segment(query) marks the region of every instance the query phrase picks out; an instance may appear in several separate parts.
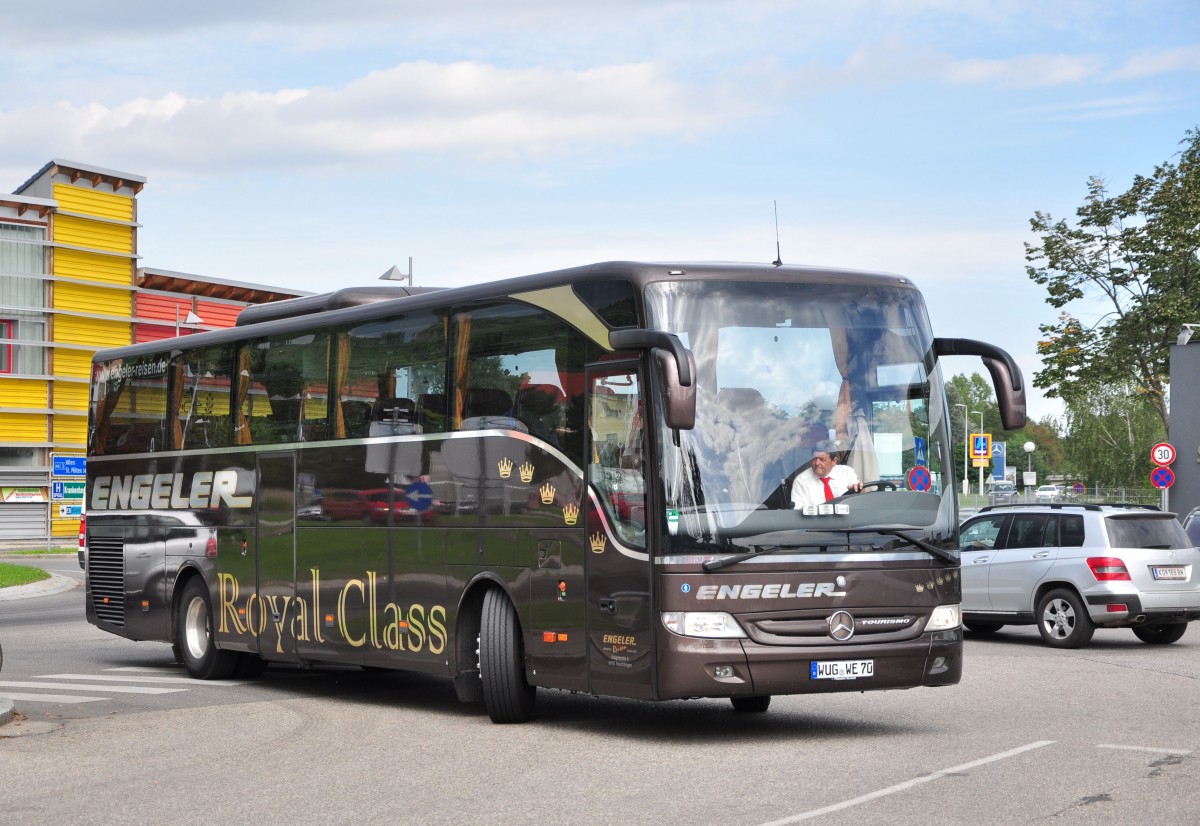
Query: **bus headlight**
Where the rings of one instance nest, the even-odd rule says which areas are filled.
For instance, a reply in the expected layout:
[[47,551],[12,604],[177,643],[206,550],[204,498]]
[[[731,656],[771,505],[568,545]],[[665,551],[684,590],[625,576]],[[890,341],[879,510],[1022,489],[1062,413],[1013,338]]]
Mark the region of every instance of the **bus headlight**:
[[934,609],[924,630],[928,632],[941,631],[954,629],[960,626],[962,620],[960,604],[940,605]]
[[661,616],[664,626],[672,632],[684,636],[706,638],[745,638],[746,635],[740,626],[730,614],[723,612],[663,612]]

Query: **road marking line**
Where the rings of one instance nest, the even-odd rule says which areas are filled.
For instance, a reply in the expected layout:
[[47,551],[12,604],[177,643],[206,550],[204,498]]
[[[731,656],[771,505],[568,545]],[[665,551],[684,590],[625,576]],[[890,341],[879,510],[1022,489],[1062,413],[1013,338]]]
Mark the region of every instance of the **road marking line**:
[[39,675],[39,679],[99,680],[118,682],[137,682],[183,684],[199,686],[241,686],[247,684],[243,681],[211,680],[201,680],[188,677],[168,677],[107,675],[67,674],[51,674],[49,675]]
[[82,703],[111,700],[107,697],[98,697],[70,695],[45,695],[14,693],[6,693],[5,697],[14,701],[27,702],[68,703]]
[[0,681],[0,687],[52,689],[80,690],[85,691],[103,691],[115,693],[159,694],[183,692],[189,690],[180,688],[159,688],[132,686],[97,685],[91,686],[67,683],[53,683],[6,681]]
[[182,671],[182,666],[176,665],[169,666],[154,666],[132,667],[117,667],[104,670],[107,672],[147,672],[153,673],[168,672],[178,672]]
[[997,754],[928,774],[836,804],[759,825],[762,826],[781,826],[811,819],[846,809],[915,787],[949,775],[961,773],[987,764],[1019,755],[1052,744],[1056,741],[1037,741],[1032,743]]
[[1188,749],[1176,749],[1166,748],[1144,747],[1127,745],[1109,744],[1097,744],[1096,748],[1100,748],[1120,750],[1125,750],[1154,753],[1181,755],[1187,755],[1192,754],[1194,750]]

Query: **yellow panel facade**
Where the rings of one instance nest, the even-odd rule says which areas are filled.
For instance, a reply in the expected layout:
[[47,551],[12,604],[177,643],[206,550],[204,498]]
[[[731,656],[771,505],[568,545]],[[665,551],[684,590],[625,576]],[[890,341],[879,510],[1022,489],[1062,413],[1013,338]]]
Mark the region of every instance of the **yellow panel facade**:
[[[54,341],[85,344],[101,349],[102,348],[127,345],[131,343],[131,326],[129,322],[123,322],[59,315],[54,320]],[[56,367],[60,353],[56,352]]]
[[87,418],[83,416],[59,416],[54,416],[53,427],[53,441],[58,444],[73,443],[81,445],[86,442],[87,424]]
[[0,413],[0,441],[22,443],[43,442],[47,441],[47,414]]
[[103,192],[88,188],[59,183],[54,183],[53,188],[53,198],[59,202],[59,208],[66,211],[86,214],[114,220],[133,222],[134,201],[132,197]]
[[57,515],[57,509],[52,509],[52,536],[57,537],[73,537],[78,535],[79,527],[79,518],[65,519],[60,519]]
[[57,410],[75,410],[82,411],[87,410],[89,403],[89,385],[80,383],[68,382],[56,382],[54,389],[53,407]]
[[4,378],[0,377],[0,407],[13,408],[48,408],[48,384],[45,380]]
[[86,351],[64,350],[60,349],[55,351],[53,371],[54,375],[91,379],[91,360],[94,353]]
[[95,286],[62,282],[57,282],[54,288],[54,309],[128,317],[132,315],[132,295],[130,291],[98,285]]
[[118,256],[112,256],[61,248],[54,251],[54,274],[59,277],[125,285],[132,285],[133,281],[132,259]]
[[107,223],[65,215],[60,215],[55,218],[54,233],[54,240],[59,243],[131,254],[133,249],[133,227]]

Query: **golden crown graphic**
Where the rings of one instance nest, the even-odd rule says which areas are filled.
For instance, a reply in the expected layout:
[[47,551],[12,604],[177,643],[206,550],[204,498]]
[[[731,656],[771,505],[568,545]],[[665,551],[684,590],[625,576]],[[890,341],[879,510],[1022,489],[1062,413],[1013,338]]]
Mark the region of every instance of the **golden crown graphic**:
[[527,483],[532,480],[534,472],[534,466],[528,462],[524,462],[519,468],[519,472],[521,481]]
[[499,460],[498,465],[497,465],[500,478],[505,479],[510,477],[513,466],[513,462],[506,457]]
[[579,515],[579,507],[573,503],[568,503],[563,509],[563,517],[566,525],[575,525]]
[[606,537],[603,533],[599,531],[589,537],[589,541],[592,551],[596,553],[603,553],[606,546]]
[[542,503],[545,504],[553,504],[555,497],[556,489],[551,483],[547,482],[539,489]]

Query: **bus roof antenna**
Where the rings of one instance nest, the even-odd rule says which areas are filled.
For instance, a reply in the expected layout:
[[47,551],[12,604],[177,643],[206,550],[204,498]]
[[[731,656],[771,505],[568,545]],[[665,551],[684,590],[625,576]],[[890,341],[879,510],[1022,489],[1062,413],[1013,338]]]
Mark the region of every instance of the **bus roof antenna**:
[[778,222],[778,216],[777,201],[773,201],[775,216],[775,223],[776,239],[777,255],[776,260],[773,261],[773,266],[778,267],[782,266],[782,262],[780,250],[780,246]]

